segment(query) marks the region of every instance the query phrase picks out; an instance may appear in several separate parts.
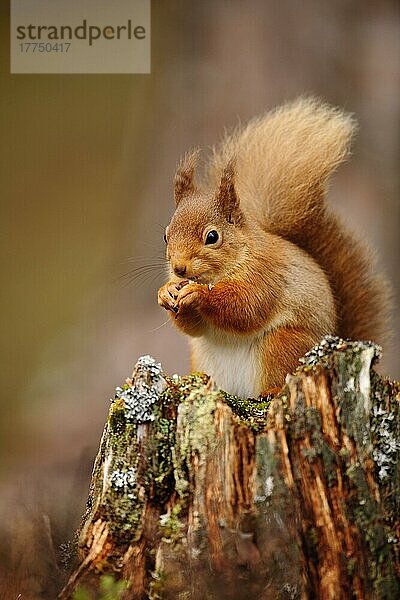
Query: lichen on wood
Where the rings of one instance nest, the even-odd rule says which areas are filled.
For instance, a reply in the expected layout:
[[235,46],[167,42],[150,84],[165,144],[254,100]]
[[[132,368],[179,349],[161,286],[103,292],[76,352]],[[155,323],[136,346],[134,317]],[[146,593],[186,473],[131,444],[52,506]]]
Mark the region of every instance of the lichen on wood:
[[87,508],[78,537],[79,565],[59,597],[65,600],[81,585],[96,592],[101,574],[111,573],[129,585],[122,598],[209,600],[251,598],[319,598],[327,600],[399,598],[399,480],[398,457],[400,448],[399,385],[382,378],[371,368],[381,352],[374,344],[327,337],[303,358],[297,372],[287,377],[286,385],[276,397],[243,400],[225,394],[205,374],[167,377],[153,358],[141,357],[127,383],[116,390],[94,467]]

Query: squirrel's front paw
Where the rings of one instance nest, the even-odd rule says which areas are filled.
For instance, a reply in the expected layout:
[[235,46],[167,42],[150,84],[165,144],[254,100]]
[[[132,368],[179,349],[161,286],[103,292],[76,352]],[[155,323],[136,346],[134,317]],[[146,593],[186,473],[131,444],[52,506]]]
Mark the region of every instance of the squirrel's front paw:
[[167,310],[177,313],[178,311],[177,299],[180,291],[184,286],[188,285],[188,281],[184,280],[178,282],[169,282],[160,288],[158,292],[158,304]]
[[178,315],[187,309],[194,310],[199,308],[206,292],[208,291],[208,287],[204,284],[193,283],[189,283],[181,288],[178,293],[176,300],[177,312]]

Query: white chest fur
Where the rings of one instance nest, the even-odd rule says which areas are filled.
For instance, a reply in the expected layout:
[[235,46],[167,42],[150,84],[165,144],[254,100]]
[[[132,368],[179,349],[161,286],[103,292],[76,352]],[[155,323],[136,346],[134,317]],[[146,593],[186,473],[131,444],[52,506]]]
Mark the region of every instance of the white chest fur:
[[260,355],[257,340],[252,337],[242,337],[225,334],[198,337],[191,340],[195,370],[204,372],[211,376],[219,387],[228,393],[233,394],[242,398],[255,397],[261,392],[258,388],[260,380]]

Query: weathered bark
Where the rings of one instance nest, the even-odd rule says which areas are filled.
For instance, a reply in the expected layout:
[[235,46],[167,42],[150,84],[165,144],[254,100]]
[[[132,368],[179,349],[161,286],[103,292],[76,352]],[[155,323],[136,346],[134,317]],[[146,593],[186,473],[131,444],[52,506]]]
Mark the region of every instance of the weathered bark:
[[168,378],[150,356],[139,359],[132,377],[123,388],[117,388],[94,467],[89,499],[79,536],[80,563],[59,598],[69,599],[80,585],[96,591],[100,574],[109,572],[130,584],[125,599],[256,599],[295,598],[331,600],[400,598],[398,578],[399,502],[399,472],[397,460],[400,447],[399,384],[384,380],[371,368],[380,351],[372,344],[327,338],[303,359],[303,364],[277,397],[244,401],[224,394],[204,375]]

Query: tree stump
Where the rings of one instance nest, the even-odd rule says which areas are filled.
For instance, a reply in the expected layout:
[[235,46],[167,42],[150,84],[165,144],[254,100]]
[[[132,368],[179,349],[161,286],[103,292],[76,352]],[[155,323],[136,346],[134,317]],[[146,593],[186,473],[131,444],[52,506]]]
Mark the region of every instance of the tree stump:
[[97,598],[99,581],[105,572],[128,583],[115,598],[180,600],[293,599],[350,600],[399,598],[399,478],[400,425],[399,412],[400,385],[382,378],[371,368],[381,352],[374,344],[327,337],[303,358],[297,372],[287,377],[286,385],[277,396],[244,401],[221,392],[205,374],[167,377],[152,357],[140,357],[130,380],[116,390],[95,463],[86,511],[78,536],[79,564],[58,598]]

